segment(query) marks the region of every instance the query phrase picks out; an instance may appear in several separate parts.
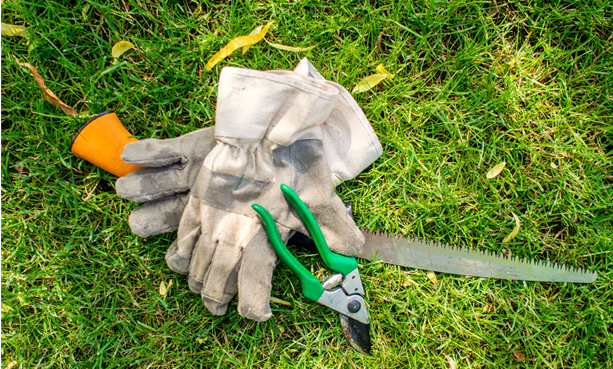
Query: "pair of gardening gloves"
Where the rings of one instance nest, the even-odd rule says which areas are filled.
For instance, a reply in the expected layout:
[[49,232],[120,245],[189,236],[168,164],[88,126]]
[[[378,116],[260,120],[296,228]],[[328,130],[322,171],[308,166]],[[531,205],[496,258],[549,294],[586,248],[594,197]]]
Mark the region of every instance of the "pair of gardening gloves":
[[273,271],[278,260],[259,217],[251,207],[254,202],[264,206],[274,218],[284,243],[296,232],[308,234],[304,223],[279,189],[281,184],[289,185],[308,206],[319,224],[331,250],[344,255],[354,255],[360,252],[364,243],[363,235],[347,212],[343,203],[333,190],[336,184],[354,177],[381,155],[382,148],[371,126],[353,98],[342,86],[324,79],[305,57],[294,71],[259,71],[226,66],[220,73],[215,126],[199,130],[177,138],[164,140],[148,139],[126,145],[121,158],[127,163],[147,167],[118,179],[116,187],[119,197],[145,203],[130,214],[129,223],[133,232],[142,237],[178,230],[177,239],[168,249],[166,259],[168,266],[176,272],[189,275],[189,289],[200,294],[206,307],[215,315],[224,314],[231,299],[238,293],[238,312],[244,317],[263,322],[272,316],[269,304]]

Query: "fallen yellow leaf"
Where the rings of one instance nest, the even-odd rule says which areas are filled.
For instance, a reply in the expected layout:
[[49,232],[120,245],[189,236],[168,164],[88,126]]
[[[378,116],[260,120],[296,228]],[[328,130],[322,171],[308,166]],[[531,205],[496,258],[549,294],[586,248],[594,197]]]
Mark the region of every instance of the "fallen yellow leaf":
[[518,217],[513,213],[512,214],[516,224],[511,233],[504,238],[502,242],[504,243],[508,242],[514,238],[518,233],[520,229],[520,221]]
[[293,47],[275,43],[272,43],[266,40],[265,40],[269,45],[278,49],[286,51],[295,52],[307,51],[314,48],[316,46],[304,47]]
[[22,63],[14,56],[13,56],[16,61],[17,65],[23,66],[29,69],[39,86],[43,91],[43,96],[45,100],[53,105],[62,109],[66,114],[71,116],[76,117],[76,113],[75,109],[61,101],[51,90],[46,87],[44,80],[37,72],[36,68],[28,63]]
[[434,271],[427,271],[427,275],[429,279],[435,286],[439,284],[438,280]]
[[385,78],[391,79],[390,80],[394,78],[394,75],[388,72],[385,68],[383,64],[379,64],[376,68],[377,73],[380,74],[386,74],[389,75]]
[[1,35],[10,37],[15,36],[22,36],[22,32],[26,29],[22,26],[9,24],[5,23],[1,23]]
[[375,74],[367,77],[363,79],[356,85],[352,91],[352,93],[358,93],[365,92],[373,88],[388,76],[388,74]]
[[3,313],[7,313],[13,310],[10,306],[6,305],[3,303],[1,303],[1,310]]
[[506,162],[501,162],[503,163],[498,164],[491,169],[486,175],[486,178],[490,179],[496,177],[504,168],[506,164]]
[[289,302],[276,298],[271,296],[270,298],[270,302],[284,305],[288,306],[292,306],[293,305]]
[[352,93],[358,93],[365,92],[371,89],[385,79],[393,79],[394,75],[388,72],[385,68],[383,64],[379,64],[376,68],[377,74],[373,74],[363,79],[356,85],[352,91]]
[[[257,26],[257,27],[253,29],[249,35],[250,36],[254,36],[258,34],[262,29],[265,26]],[[244,54],[248,51],[251,46],[251,44],[249,45],[243,46],[242,51],[243,55]]]
[[161,281],[159,289],[160,296],[161,295],[165,297],[168,292],[168,291],[173,284],[173,282],[171,279],[166,285],[164,281]]
[[269,28],[275,21],[271,21],[262,28],[258,34],[252,35],[240,36],[233,39],[225,46],[214,55],[210,58],[205,67],[208,70],[212,69],[215,65],[225,58],[230,55],[239,48],[246,46],[250,46],[262,40],[266,34]]
[[112,49],[111,53],[114,58],[117,58],[127,51],[133,48],[134,46],[133,44],[127,41],[120,41],[115,44]]

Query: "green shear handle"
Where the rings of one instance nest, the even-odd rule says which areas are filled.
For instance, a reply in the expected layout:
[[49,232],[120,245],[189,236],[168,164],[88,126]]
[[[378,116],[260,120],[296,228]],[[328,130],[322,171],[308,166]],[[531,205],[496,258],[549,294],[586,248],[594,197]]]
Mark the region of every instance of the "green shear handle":
[[[262,206],[254,203],[252,207],[260,216],[263,220],[264,226],[274,250],[284,264],[288,266],[292,272],[298,276],[300,280],[304,295],[317,303],[325,290],[317,279],[302,265],[297,260],[289,251],[283,242],[278,231],[274,220],[268,211]],[[329,268],[342,274],[345,276],[357,269],[357,260],[353,257],[340,255],[332,252],[329,248],[318,224],[309,209],[299,197],[289,186],[282,184],[281,189],[288,200],[294,206],[305,223],[324,262]]]

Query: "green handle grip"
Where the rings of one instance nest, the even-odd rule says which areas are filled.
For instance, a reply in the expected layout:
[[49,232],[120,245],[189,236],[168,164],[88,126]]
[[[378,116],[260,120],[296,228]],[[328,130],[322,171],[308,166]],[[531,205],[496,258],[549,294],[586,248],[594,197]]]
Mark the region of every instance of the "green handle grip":
[[350,256],[345,256],[334,253],[330,250],[318,224],[309,209],[294,191],[288,186],[282,183],[281,189],[285,196],[296,209],[301,217],[304,221],[325,264],[330,268],[346,276],[348,274],[353,271],[358,267],[356,259]]
[[325,291],[320,282],[302,265],[295,258],[289,251],[283,242],[276,226],[275,222],[269,212],[263,206],[256,204],[252,204],[252,208],[257,212],[262,219],[266,231],[271,244],[276,253],[284,264],[287,265],[292,272],[297,275],[300,280],[303,292],[306,297],[317,302],[321,296]]

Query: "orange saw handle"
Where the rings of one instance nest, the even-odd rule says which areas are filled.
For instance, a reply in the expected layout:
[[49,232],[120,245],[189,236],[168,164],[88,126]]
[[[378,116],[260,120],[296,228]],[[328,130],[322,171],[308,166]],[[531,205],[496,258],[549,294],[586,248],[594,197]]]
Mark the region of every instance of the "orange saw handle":
[[113,111],[108,111],[92,118],[83,126],[75,136],[70,147],[70,151],[76,155],[101,168],[117,176],[121,177],[144,167],[128,164],[121,159],[121,155],[125,146],[130,143],[138,140],[131,135],[126,129]]

